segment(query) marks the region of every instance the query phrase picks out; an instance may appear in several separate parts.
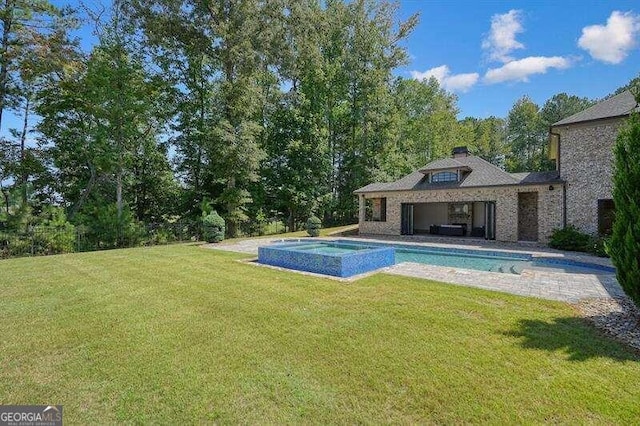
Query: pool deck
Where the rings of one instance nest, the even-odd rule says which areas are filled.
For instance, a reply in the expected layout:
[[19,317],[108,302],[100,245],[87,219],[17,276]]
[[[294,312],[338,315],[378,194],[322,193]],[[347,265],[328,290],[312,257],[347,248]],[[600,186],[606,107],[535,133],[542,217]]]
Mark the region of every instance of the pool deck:
[[[591,298],[615,298],[624,296],[624,292],[619,285],[614,274],[602,271],[595,274],[563,273],[542,270],[526,269],[519,275],[437,266],[406,262],[382,269],[378,272],[404,276],[421,278],[448,283],[520,295],[574,303]],[[536,245],[508,243],[500,243],[475,239],[466,241],[417,237],[408,237],[355,236],[343,238],[339,237],[316,238],[312,240],[354,240],[412,245],[420,247],[438,247],[528,253],[537,256],[550,257],[573,260],[607,266],[612,266],[609,259],[577,253],[560,251]],[[204,247],[215,249],[257,255],[258,247],[283,240],[275,237],[243,240],[231,243],[211,244]],[[311,238],[300,238],[301,241],[309,241]]]

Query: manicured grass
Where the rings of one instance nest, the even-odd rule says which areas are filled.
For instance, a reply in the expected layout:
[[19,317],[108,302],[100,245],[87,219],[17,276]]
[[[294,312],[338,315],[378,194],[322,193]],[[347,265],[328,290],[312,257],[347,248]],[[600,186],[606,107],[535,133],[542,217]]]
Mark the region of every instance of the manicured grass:
[[0,403],[63,404],[68,424],[125,422],[175,424],[194,423],[467,423],[635,423],[640,417],[640,356],[601,336],[564,304],[380,274],[351,283],[289,273],[238,262],[243,256],[189,245],[175,245],[0,261],[0,322],[3,326],[0,353]]

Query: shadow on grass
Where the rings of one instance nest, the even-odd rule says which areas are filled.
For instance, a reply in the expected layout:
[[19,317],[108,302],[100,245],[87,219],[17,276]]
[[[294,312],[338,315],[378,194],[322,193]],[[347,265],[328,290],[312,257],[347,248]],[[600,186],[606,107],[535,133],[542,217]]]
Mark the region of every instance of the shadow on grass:
[[640,362],[640,354],[618,342],[603,335],[584,319],[575,317],[562,317],[548,322],[540,320],[521,320],[516,330],[505,332],[508,336],[520,338],[522,347],[528,349],[540,349],[552,352],[562,351],[568,354],[567,359],[571,361],[584,361],[591,358],[608,358],[618,361],[633,361]]

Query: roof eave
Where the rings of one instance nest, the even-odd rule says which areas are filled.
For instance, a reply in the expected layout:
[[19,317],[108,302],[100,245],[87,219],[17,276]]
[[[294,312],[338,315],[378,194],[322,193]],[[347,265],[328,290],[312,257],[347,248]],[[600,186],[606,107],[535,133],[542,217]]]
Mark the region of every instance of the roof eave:
[[584,120],[573,121],[565,123],[559,122],[555,123],[550,126],[550,130],[555,129],[553,128],[563,127],[576,124],[580,124],[596,122],[625,118],[631,115],[632,111],[628,113],[606,117]]
[[534,182],[511,183],[505,184],[467,186],[451,187],[449,186],[440,188],[418,189],[388,189],[366,190],[367,191],[358,190],[354,191],[354,194],[374,193],[397,192],[426,191],[456,190],[460,189],[464,190],[466,189],[489,188],[515,187],[520,186],[535,186],[553,184],[565,184],[565,181],[560,179],[556,179],[554,180],[550,180]]

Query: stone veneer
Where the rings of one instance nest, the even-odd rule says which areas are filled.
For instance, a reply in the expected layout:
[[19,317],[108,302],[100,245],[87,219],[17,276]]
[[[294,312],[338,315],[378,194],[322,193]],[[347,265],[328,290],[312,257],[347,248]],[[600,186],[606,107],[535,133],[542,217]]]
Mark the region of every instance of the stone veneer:
[[566,215],[567,225],[573,225],[582,231],[591,234],[598,234],[598,199],[612,199],[613,149],[619,129],[624,122],[624,118],[618,118],[588,123],[580,123],[554,128],[553,131],[560,134],[560,178],[566,181]]
[[[563,190],[562,185],[554,184],[554,190],[549,190],[549,185],[520,185],[493,187],[415,191],[394,191],[359,194],[359,231],[363,234],[400,235],[401,223],[401,203],[451,202],[496,201],[496,240],[515,242],[518,238],[518,192],[538,192],[538,233],[540,242],[546,243],[553,229],[562,227],[563,216],[562,207]],[[365,221],[365,198],[380,198],[387,197],[387,222],[373,222]]]

